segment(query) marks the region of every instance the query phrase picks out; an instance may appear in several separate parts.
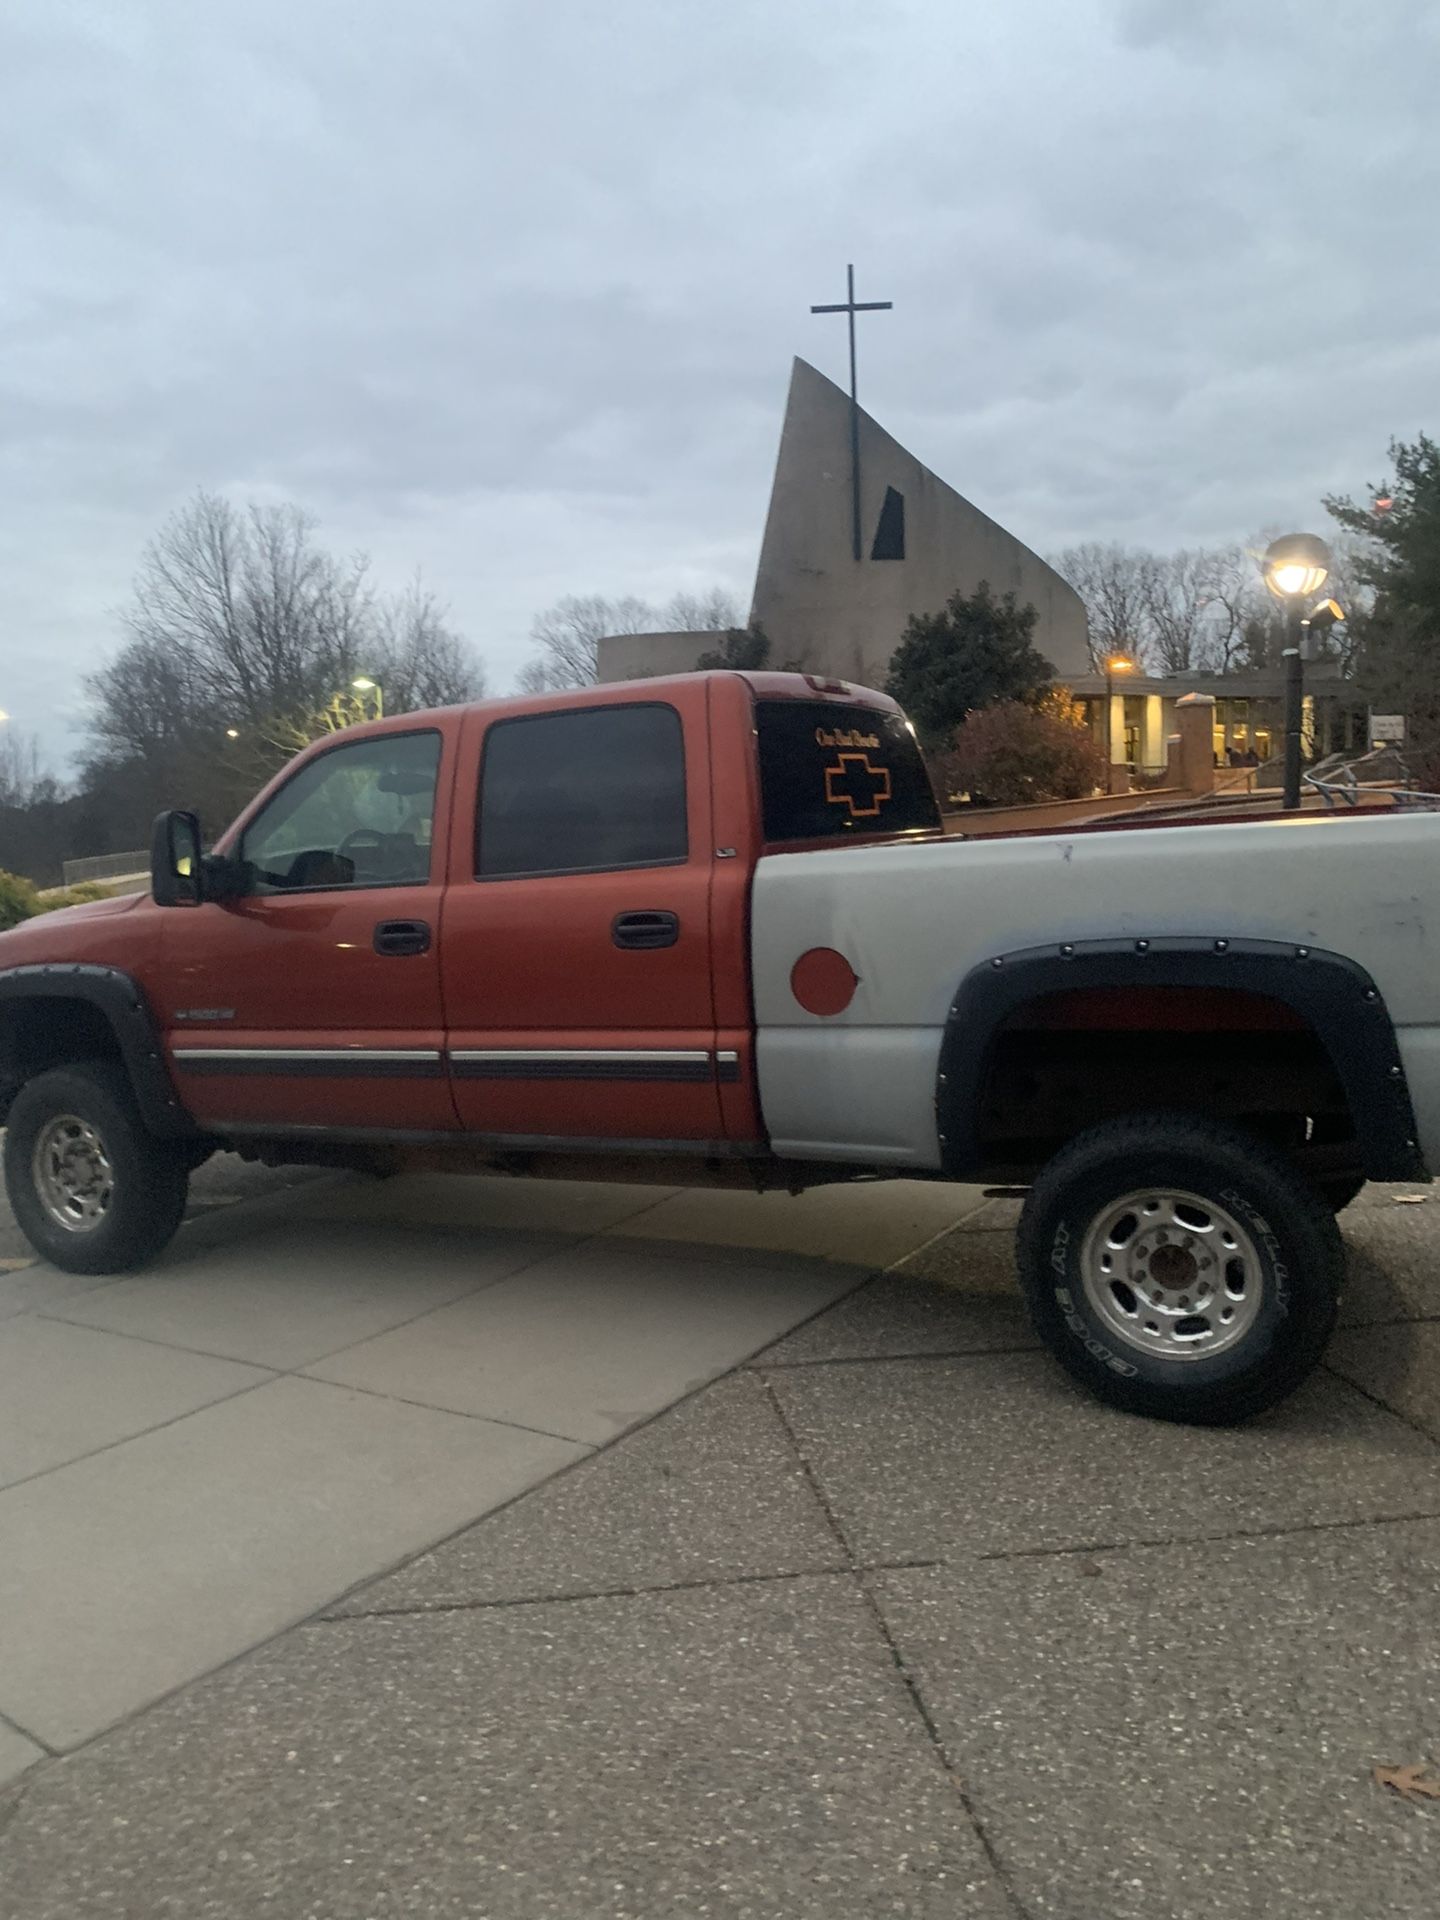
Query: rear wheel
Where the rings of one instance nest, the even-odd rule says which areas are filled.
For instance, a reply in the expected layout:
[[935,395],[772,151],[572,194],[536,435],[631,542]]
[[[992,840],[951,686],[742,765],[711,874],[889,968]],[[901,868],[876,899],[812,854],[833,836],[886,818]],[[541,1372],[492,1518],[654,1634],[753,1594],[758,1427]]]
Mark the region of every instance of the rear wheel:
[[169,1242],[185,1213],[190,1160],[183,1147],[155,1138],[144,1126],[122,1070],[104,1061],[54,1069],[25,1084],[16,1096],[8,1116],[4,1161],[7,1192],[19,1225],[39,1253],[66,1271],[95,1274],[123,1271],[151,1259]]
[[1234,1423],[1275,1404],[1296,1388],[1318,1361],[1334,1324],[1343,1267],[1343,1246],[1329,1205],[1276,1149],[1240,1130],[1181,1113],[1155,1113],[1102,1125],[1077,1138],[1041,1173],[1021,1217],[1019,1248],[1022,1285],[1038,1331],[1057,1358],[1100,1397],[1131,1412],[1202,1424]]

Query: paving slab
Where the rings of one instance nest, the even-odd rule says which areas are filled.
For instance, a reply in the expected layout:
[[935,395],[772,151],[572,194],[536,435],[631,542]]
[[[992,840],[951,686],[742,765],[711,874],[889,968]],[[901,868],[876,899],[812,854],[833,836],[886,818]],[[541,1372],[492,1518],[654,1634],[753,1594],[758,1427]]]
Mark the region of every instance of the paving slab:
[[650,1252],[636,1242],[596,1240],[310,1368],[321,1378],[471,1414],[538,1428],[589,1443],[604,1442],[726,1370],[863,1280],[862,1271],[837,1265],[770,1269],[743,1255],[725,1263]]
[[1341,1331],[1332,1342],[1326,1360],[1332,1370],[1420,1428],[1433,1439],[1440,1442],[1440,1322],[1373,1326]]
[[454,1234],[318,1219],[307,1205],[305,1215],[229,1244],[221,1241],[194,1258],[119,1282],[57,1310],[66,1320],[279,1369],[292,1369],[496,1282],[573,1243],[567,1236],[514,1232]]
[[94,1276],[66,1274],[26,1253],[8,1257],[0,1270],[0,1325],[18,1315],[55,1307],[77,1296],[112,1283],[113,1276]]
[[1075,1387],[1042,1355],[878,1362],[864,1367],[780,1367],[767,1375],[852,1549],[864,1560],[925,1558],[1123,1542],[1181,1539],[1390,1516],[1440,1514],[1440,1448],[1332,1377],[1320,1375],[1277,1411],[1243,1428],[1202,1429],[1134,1418],[1106,1408]]
[[779,1191],[761,1194],[693,1188],[675,1194],[617,1228],[627,1235],[799,1253],[872,1268],[888,1267],[985,1204],[983,1189],[942,1182],[897,1180],[828,1185],[793,1195]]
[[764,1351],[756,1364],[792,1365],[933,1353],[965,1353],[1035,1348],[1039,1344],[1015,1287],[1008,1236],[964,1236],[976,1244],[977,1257],[963,1267],[966,1285],[944,1283],[899,1270],[880,1276]]
[[457,1606],[841,1568],[845,1559],[761,1381],[742,1373],[723,1379],[631,1436],[393,1574],[360,1590],[328,1612],[342,1616],[397,1608]]
[[563,1441],[285,1377],[0,1494],[0,1710],[56,1748],[69,1746],[333,1599],[368,1573],[409,1556],[577,1458],[583,1450]]
[[1017,1910],[1037,1920],[1286,1920],[1429,1919],[1435,1914],[1440,1804],[1407,1805],[1373,1784],[1371,1767],[1440,1761],[1440,1638],[1435,1631],[1440,1572],[1440,1525],[1428,1522],[1348,1528],[1302,1536],[1000,1561],[871,1576],[872,1590],[1016,1895]]
[[1024,1196],[1012,1193],[999,1193],[983,1200],[983,1204],[975,1211],[967,1215],[961,1225],[975,1231],[1003,1230],[1013,1235],[1018,1227],[1024,1204]]
[[1410,1197],[1385,1188],[1368,1188],[1365,1197],[1339,1216],[1347,1253],[1347,1283],[1341,1300],[1340,1321],[1341,1327],[1440,1317],[1440,1194],[1424,1195],[1421,1205],[1408,1204]]
[[[750,1246],[736,1242],[709,1242],[686,1239],[669,1240],[657,1234],[631,1233],[629,1222],[622,1222],[599,1239],[601,1249],[627,1250],[630,1255],[672,1259],[687,1265],[708,1262],[729,1266],[746,1265],[761,1267],[770,1273],[808,1273],[822,1278],[836,1263],[834,1258],[776,1246]],[[852,1272],[867,1273],[875,1270],[853,1262]]]
[[347,1920],[402,1914],[444,1920],[624,1920],[695,1913],[721,1920],[1014,1920],[1010,1907],[854,1583],[842,1576],[458,1613],[347,1621],[304,1629],[34,1779],[0,1849],[0,1907],[10,1920],[90,1920],[214,1914],[233,1920],[312,1915]]
[[0,1722],[0,1789],[45,1757],[45,1750],[10,1726]]
[[272,1377],[261,1369],[187,1352],[181,1352],[97,1330],[27,1316],[0,1326],[0,1487],[5,1487],[222,1399]]
[[957,1227],[933,1240],[896,1264],[895,1271],[954,1287],[961,1292],[1015,1296],[1019,1287],[1014,1226],[985,1226],[978,1224],[995,1202],[989,1202],[980,1213],[961,1222]]
[[593,1234],[651,1209],[678,1189],[638,1184],[566,1181],[542,1178],[414,1173],[383,1180],[349,1179],[307,1201],[306,1211],[315,1217],[424,1227],[442,1224],[454,1230],[523,1230],[577,1234]]

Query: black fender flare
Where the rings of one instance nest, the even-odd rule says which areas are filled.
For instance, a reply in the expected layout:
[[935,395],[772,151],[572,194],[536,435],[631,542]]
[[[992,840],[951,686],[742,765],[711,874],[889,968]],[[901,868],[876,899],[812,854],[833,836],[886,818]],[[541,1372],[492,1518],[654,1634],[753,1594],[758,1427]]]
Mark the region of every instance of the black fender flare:
[[1344,956],[1315,947],[1222,935],[1084,940],[999,954],[967,973],[951,1001],[940,1051],[935,1099],[942,1166],[951,1177],[961,1177],[980,1164],[980,1105],[1000,1031],[1009,1017],[1030,1001],[1067,990],[1161,985],[1249,991],[1286,1005],[1313,1029],[1331,1060],[1355,1121],[1368,1178],[1391,1181],[1429,1180],[1419,1146],[1415,1116],[1392,1020],[1376,984],[1364,969]]
[[8,1008],[38,998],[75,1000],[97,1007],[112,1031],[147,1129],[161,1138],[193,1138],[199,1131],[181,1102],[168,1072],[160,1031],[138,981],[119,969],[84,962],[22,965],[0,971],[0,1027]]

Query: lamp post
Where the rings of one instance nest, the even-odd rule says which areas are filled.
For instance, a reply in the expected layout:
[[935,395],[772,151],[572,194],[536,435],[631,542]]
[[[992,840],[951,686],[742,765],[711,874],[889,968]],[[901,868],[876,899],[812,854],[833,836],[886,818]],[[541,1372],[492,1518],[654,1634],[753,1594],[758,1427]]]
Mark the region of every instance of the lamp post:
[[1280,599],[1285,609],[1287,643],[1283,655],[1286,667],[1285,698],[1285,739],[1283,805],[1287,809],[1299,808],[1300,800],[1303,712],[1303,648],[1306,602],[1324,584],[1330,569],[1330,552],[1324,541],[1312,534],[1296,533],[1276,539],[1267,549],[1261,565],[1267,587]]
[[1108,772],[1114,765],[1113,720],[1113,678],[1116,673],[1134,672],[1135,662],[1130,657],[1119,654],[1106,655],[1105,667],[1106,702],[1105,707],[1105,737],[1107,776],[1111,789],[1114,790],[1113,775]]
[[362,695],[373,693],[375,697],[375,713],[377,719],[384,717],[383,700],[383,689],[378,682],[366,675],[359,675],[351,681],[351,689]]

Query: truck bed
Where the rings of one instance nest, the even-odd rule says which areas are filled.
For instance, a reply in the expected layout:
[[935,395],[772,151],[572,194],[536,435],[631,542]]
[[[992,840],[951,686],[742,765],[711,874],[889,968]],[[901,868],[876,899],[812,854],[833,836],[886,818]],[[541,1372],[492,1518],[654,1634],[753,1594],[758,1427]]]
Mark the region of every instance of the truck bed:
[[[966,975],[1009,953],[1094,939],[1154,940],[1168,936],[1272,940],[1336,950],[1381,978],[1412,1088],[1426,1160],[1440,1165],[1440,1098],[1422,1091],[1440,1086],[1440,817],[1384,813],[1187,824],[1186,832],[1152,833],[1108,823],[1064,832],[851,847],[765,856],[758,862],[753,891],[752,945],[761,1102],[776,1150],[810,1157],[870,1158],[876,1165],[940,1166],[934,1099],[941,1040],[956,988]],[[790,992],[794,956],[814,947],[837,949],[860,979],[850,1006],[835,1016],[808,1015]]]

